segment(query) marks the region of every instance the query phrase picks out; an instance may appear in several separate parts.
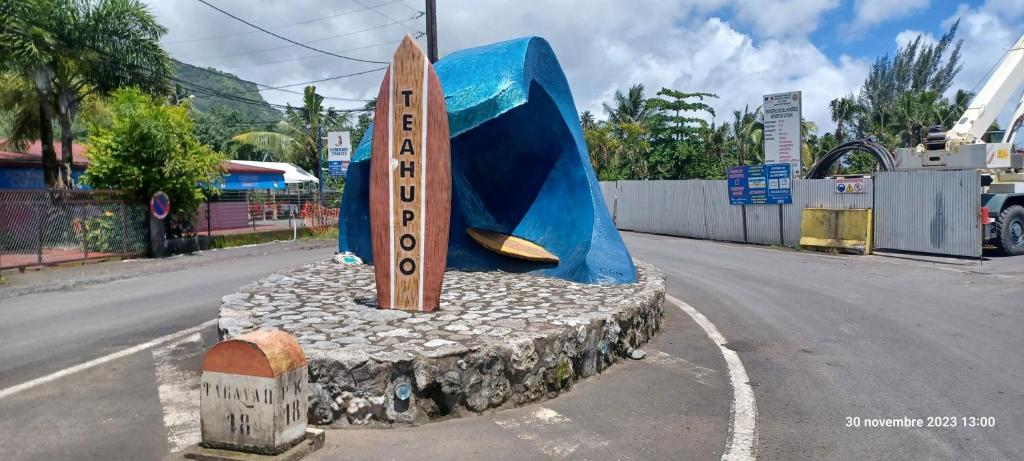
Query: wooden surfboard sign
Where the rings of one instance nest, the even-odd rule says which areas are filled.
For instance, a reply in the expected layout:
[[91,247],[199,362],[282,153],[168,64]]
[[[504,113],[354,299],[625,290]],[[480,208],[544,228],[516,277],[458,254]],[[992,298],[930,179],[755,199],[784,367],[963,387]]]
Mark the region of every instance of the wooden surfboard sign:
[[546,263],[559,263],[559,258],[541,246],[533,242],[513,235],[495,232],[477,228],[467,228],[466,232],[475,241],[485,248],[496,253],[513,258]]
[[451,204],[451,168],[448,120],[443,91],[437,76],[425,53],[412,37],[407,35],[397,49],[382,83],[377,101],[373,134],[370,179],[370,208],[371,234],[378,304],[379,308],[418,311],[432,311],[438,308],[447,255]]

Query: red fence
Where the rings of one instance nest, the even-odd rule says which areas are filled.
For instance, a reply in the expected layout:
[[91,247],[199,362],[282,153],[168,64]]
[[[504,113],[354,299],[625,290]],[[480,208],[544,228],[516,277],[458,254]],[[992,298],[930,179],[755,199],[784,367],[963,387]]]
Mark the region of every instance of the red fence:
[[341,191],[302,192],[223,191],[218,195],[213,197],[199,208],[193,220],[195,232],[216,235],[285,230],[296,228],[309,228],[316,232],[323,232],[337,227]]

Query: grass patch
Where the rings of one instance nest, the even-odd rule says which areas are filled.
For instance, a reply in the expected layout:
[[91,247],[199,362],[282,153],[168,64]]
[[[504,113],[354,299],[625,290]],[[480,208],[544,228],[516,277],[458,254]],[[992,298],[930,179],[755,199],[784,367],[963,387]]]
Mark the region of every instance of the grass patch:
[[[267,243],[275,241],[284,241],[291,240],[293,236],[293,230],[276,231],[227,235],[214,237],[211,243],[211,248],[227,248],[248,245]],[[322,231],[315,231],[304,228],[297,231],[296,235],[298,239],[309,240],[337,239],[338,235],[338,228],[333,228]]]

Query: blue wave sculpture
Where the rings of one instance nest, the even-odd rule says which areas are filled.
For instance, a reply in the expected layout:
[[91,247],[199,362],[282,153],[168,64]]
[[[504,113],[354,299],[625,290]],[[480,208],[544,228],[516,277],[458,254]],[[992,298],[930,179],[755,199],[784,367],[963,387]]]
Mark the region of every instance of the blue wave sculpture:
[[[548,42],[540,37],[527,37],[455,52],[434,64],[446,96],[451,136],[452,186],[451,232],[447,267],[468,270],[496,270],[537,273],[583,283],[619,284],[636,282],[636,268],[609,214],[591,164],[568,83]],[[339,251],[354,253],[368,263],[372,262],[368,201],[372,126],[354,153],[348,172],[339,221]],[[558,264],[532,262],[514,259],[489,251],[470,238],[465,229],[472,227],[508,234],[537,243],[559,258]]]

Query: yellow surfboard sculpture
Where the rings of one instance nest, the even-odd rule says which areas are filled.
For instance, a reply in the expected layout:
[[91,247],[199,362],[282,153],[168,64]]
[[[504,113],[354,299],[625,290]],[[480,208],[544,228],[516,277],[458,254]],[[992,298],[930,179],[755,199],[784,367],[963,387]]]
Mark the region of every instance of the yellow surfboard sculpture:
[[493,252],[509,257],[537,262],[558,263],[559,258],[536,243],[512,235],[495,232],[477,228],[467,228],[466,231],[470,237],[482,246]]

